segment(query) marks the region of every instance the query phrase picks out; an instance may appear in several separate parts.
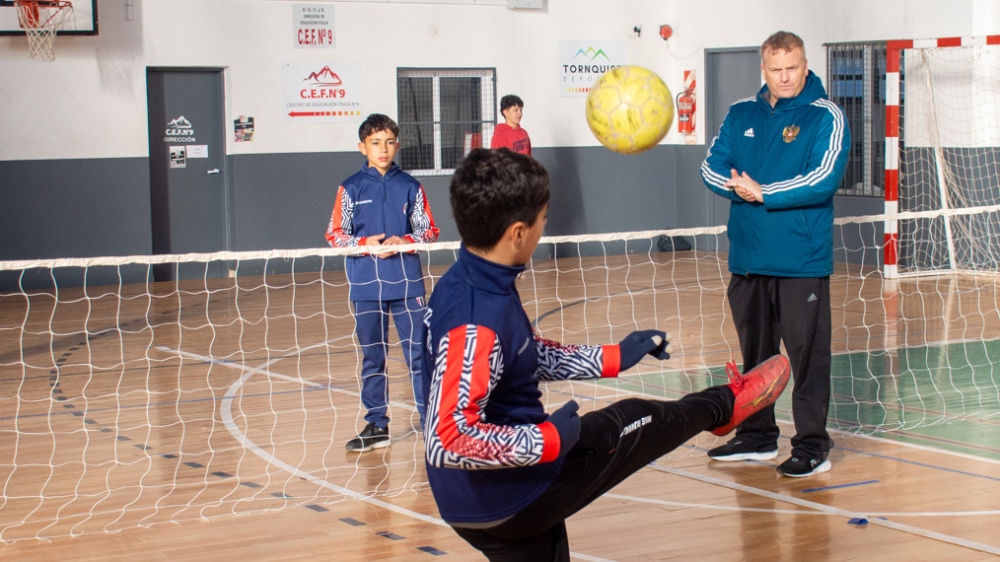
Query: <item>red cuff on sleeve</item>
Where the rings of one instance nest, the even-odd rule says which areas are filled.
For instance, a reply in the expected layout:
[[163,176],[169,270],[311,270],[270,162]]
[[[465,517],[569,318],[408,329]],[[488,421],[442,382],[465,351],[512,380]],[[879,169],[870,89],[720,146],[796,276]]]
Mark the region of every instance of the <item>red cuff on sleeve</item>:
[[[411,235],[405,235],[401,238],[406,242],[411,244],[416,243],[417,243],[416,239]],[[414,254],[417,252],[414,250],[410,250],[406,253],[410,254]]]
[[612,345],[606,345],[602,346],[603,357],[602,374],[602,378],[612,378],[617,377],[621,369],[620,352],[619,343]]
[[542,423],[538,426],[541,431],[543,438],[543,452],[540,462],[543,463],[553,462],[558,457],[561,444],[561,440],[555,425],[547,421]]

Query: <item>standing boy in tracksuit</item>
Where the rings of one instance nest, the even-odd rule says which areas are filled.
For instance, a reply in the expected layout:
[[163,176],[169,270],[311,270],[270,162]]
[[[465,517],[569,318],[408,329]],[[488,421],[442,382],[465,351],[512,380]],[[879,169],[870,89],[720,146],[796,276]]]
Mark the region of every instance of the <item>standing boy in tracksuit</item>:
[[[361,452],[390,446],[386,363],[389,315],[393,318],[409,371],[421,427],[424,422],[424,390],[420,376],[423,344],[422,320],[425,310],[425,289],[419,256],[409,251],[348,256],[344,261],[356,323],[356,333],[363,352],[362,373],[362,403],[367,411],[365,428],[345,445],[348,451]],[[346,179],[338,189],[326,237],[331,246],[345,248],[364,246],[371,247],[434,242],[439,234],[425,192],[418,181],[400,169],[393,161],[398,149],[399,128],[391,118],[381,114],[371,114],[359,127],[359,149],[367,158],[360,171]]]

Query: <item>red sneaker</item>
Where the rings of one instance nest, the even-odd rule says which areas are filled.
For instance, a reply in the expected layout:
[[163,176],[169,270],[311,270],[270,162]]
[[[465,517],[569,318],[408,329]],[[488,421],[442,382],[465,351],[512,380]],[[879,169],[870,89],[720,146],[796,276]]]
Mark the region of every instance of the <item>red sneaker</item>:
[[789,381],[790,373],[790,366],[787,358],[780,354],[773,356],[743,375],[740,374],[734,362],[729,362],[726,367],[730,380],[729,387],[735,396],[732,418],[727,424],[711,431],[713,435],[722,436],[730,432],[749,417],[776,401]]

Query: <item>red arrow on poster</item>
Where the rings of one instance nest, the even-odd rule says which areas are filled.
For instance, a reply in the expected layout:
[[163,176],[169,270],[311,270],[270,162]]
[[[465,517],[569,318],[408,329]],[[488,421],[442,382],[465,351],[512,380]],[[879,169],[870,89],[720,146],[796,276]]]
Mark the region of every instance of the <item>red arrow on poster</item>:
[[288,114],[291,117],[310,117],[333,116],[345,116],[358,115],[359,111],[293,111]]

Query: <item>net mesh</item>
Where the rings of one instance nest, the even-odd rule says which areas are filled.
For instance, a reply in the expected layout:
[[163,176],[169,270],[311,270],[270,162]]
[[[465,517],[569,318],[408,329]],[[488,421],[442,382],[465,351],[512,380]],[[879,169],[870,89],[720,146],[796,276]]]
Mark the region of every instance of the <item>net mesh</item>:
[[[359,377],[361,360],[343,267],[346,249],[38,261],[0,262],[0,469],[0,542],[106,532],[165,523],[300,507],[315,508],[360,498],[405,500],[405,496],[429,494],[409,377],[395,331],[390,329],[389,383],[392,447],[359,455],[345,452],[344,444],[364,426]],[[884,215],[836,221],[836,272],[831,278],[834,353],[830,425],[833,430],[913,438],[944,426],[988,427],[1000,417],[1000,315],[995,279],[958,274],[885,281],[879,271]],[[669,362],[645,361],[613,380],[545,384],[543,399],[554,406],[576,397],[586,411],[632,395],[670,399],[725,381],[724,362],[741,358],[726,299],[725,227],[544,239],[518,286],[526,311],[541,336],[566,343],[598,344],[618,341],[633,330],[657,327],[670,333],[675,352]],[[428,292],[457,256],[457,243],[420,245]],[[706,433],[670,455],[675,459],[703,454],[717,439]],[[788,392],[776,405],[782,424],[792,419]],[[996,208],[973,211],[996,218]]]
[[[913,48],[904,50],[900,62],[905,88],[901,98],[899,211],[918,211],[959,209],[1000,204],[1000,45],[971,45],[958,47]],[[900,222],[899,273],[903,276],[959,270],[993,272],[1000,248],[997,241],[1000,228],[993,215],[985,214],[944,214]]]
[[25,32],[28,42],[30,58],[38,59],[44,61],[55,61],[55,44],[57,32],[71,19],[73,12],[72,3],[66,0],[56,1],[39,1],[15,0],[20,26]]

